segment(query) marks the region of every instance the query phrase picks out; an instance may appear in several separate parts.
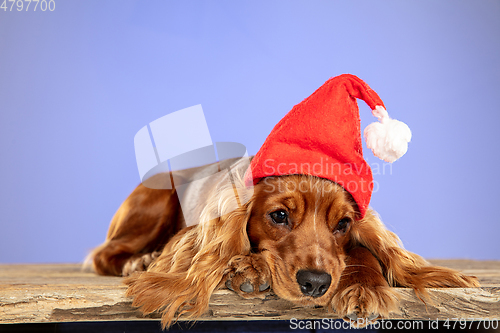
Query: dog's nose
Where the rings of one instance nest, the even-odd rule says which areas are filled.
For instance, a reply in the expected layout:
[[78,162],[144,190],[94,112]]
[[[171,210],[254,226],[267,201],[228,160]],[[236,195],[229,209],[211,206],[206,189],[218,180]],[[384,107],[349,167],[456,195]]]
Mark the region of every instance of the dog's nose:
[[319,271],[303,270],[299,270],[296,275],[296,279],[298,283],[303,294],[307,296],[319,297],[325,294],[329,287],[331,282],[331,277],[329,273]]

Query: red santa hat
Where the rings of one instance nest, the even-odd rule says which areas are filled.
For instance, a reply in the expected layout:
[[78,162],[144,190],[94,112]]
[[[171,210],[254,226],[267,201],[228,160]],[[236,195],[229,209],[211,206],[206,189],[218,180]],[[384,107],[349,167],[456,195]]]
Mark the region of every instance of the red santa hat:
[[363,157],[361,140],[359,111],[356,98],[364,100],[372,110],[372,114],[377,117],[379,122],[372,123],[363,131],[367,145],[379,159],[392,163],[406,153],[412,133],[406,124],[390,118],[380,97],[364,82],[354,75],[344,74],[328,80],[310,96],[295,106],[273,129],[252,161],[245,177],[246,185],[257,184],[263,177],[297,174],[307,174],[331,180],[339,184],[352,195],[358,206],[360,217],[364,217],[369,204],[373,187],[373,177],[370,167]]

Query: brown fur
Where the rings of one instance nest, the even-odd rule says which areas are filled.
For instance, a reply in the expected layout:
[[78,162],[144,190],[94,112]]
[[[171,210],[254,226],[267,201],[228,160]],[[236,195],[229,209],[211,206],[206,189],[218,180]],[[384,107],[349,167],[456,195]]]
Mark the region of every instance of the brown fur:
[[[358,218],[356,205],[349,194],[340,186],[330,181],[315,177],[296,175],[262,179],[255,187],[253,194],[244,187],[241,172],[233,177],[240,196],[251,196],[250,201],[233,208],[227,202],[236,194],[232,187],[216,187],[199,200],[205,206],[198,225],[182,229],[183,220],[175,190],[152,190],[139,185],[121,206],[112,221],[106,242],[92,252],[93,264],[98,274],[127,275],[135,270],[125,281],[128,286],[127,295],[134,297],[133,305],[140,307],[145,314],[161,310],[163,327],[168,327],[179,314],[195,318],[206,311],[212,292],[225,284],[243,297],[262,297],[269,291],[264,289],[269,285],[278,296],[302,306],[323,306],[333,310],[344,319],[363,318],[365,323],[398,310],[398,303],[394,286],[411,287],[424,297],[426,287],[474,287],[479,285],[476,279],[450,269],[432,266],[420,257],[405,250],[395,234],[387,230],[373,211],[369,211],[363,219]],[[331,276],[331,283],[325,293],[318,297],[306,296],[295,278],[299,270],[323,271]],[[278,210],[287,211],[288,217],[287,224],[278,224],[269,216]],[[205,218],[216,210],[221,217],[213,219]]]

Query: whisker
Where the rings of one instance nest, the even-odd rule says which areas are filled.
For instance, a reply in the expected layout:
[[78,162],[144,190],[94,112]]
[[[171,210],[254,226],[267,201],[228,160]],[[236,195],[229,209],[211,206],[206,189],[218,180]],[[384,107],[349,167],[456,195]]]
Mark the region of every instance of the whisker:
[[[345,269],[346,268],[351,267],[361,267],[368,268],[378,273],[381,273],[378,270],[372,267],[365,265],[360,264],[356,265],[346,265]],[[359,272],[358,270],[357,272]]]
[[361,265],[346,265],[345,269],[346,268],[351,267],[369,267],[370,269],[370,267],[365,265],[359,264]]
[[352,272],[347,273],[343,273],[339,276],[342,277],[347,276],[352,274],[359,273],[359,271],[354,271]]

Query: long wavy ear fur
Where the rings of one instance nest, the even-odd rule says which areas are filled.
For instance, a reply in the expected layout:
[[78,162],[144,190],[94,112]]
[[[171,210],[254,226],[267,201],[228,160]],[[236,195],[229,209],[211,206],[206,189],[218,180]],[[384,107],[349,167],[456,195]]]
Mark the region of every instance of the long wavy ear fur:
[[[127,296],[134,296],[133,306],[141,307],[141,311],[146,314],[158,311],[162,311],[162,328],[169,327],[178,316],[184,314],[189,318],[195,318],[203,314],[208,307],[210,297],[214,290],[218,287],[227,271],[227,264],[234,255],[244,255],[250,253],[250,245],[246,231],[247,222],[249,218],[253,200],[251,199],[238,207],[231,207],[230,201],[235,197],[235,189],[230,184],[217,188],[209,197],[210,201],[204,209],[199,224],[185,229],[171,239],[160,256],[146,272],[136,274],[124,280],[128,285]],[[246,190],[241,176],[232,174],[240,196]],[[210,219],[215,211],[222,217]]]
[[440,287],[478,287],[479,283],[475,277],[467,276],[455,270],[431,265],[425,260],[419,256],[404,249],[398,236],[387,229],[375,213],[369,210],[366,215],[365,218],[356,222],[352,231],[353,240],[355,244],[359,244],[369,249],[380,262],[385,276],[390,286],[410,287],[414,289],[419,296],[428,297],[425,288]]

